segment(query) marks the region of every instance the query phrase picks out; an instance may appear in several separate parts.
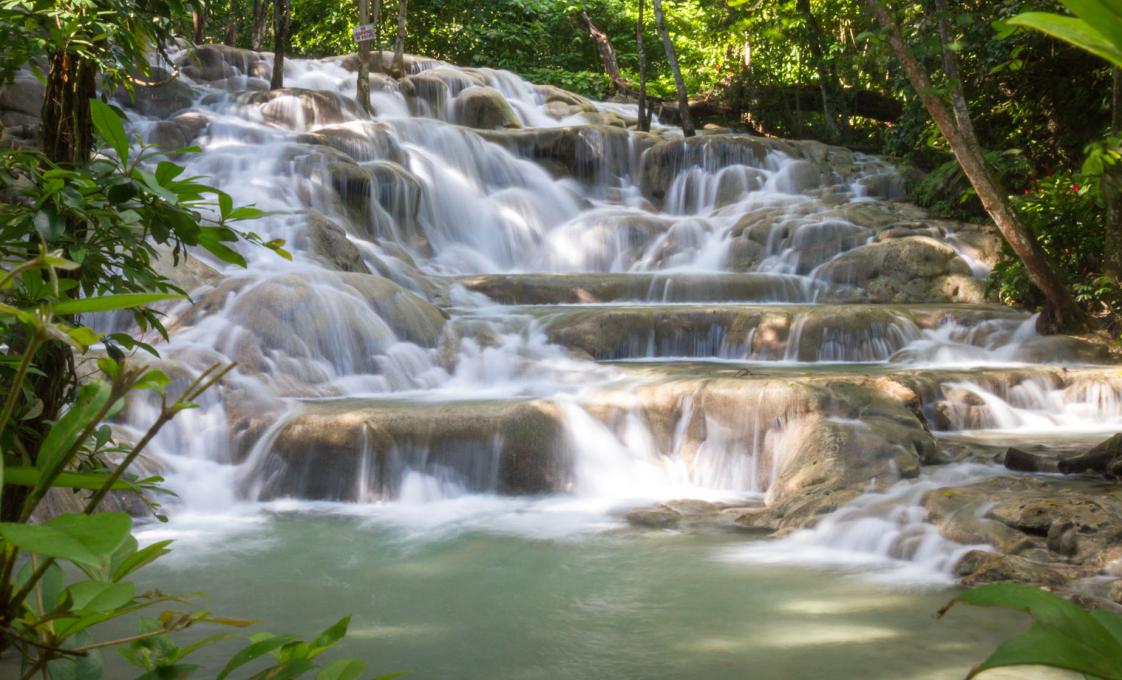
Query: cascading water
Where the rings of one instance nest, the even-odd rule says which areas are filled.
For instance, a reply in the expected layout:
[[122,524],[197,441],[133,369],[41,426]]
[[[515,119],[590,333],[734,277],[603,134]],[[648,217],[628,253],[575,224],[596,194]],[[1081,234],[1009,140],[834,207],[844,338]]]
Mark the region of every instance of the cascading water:
[[[1122,384],[1087,367],[1103,360],[1092,348],[1039,338],[1028,315],[979,303],[997,238],[982,228],[935,222],[903,202],[899,175],[883,160],[820,144],[715,133],[684,141],[672,128],[634,134],[634,106],[599,104],[501,72],[411,58],[405,79],[372,74],[372,117],[355,104],[355,58],[285,61],[286,90],[266,91],[271,55],[209,47],[180,58],[191,103],[153,116],[130,111],[131,129],[155,145],[189,141],[203,151],[176,159],[236,198],[269,212],[251,230],[289,243],[293,262],[245,246],[246,271],[200,259],[191,302],[170,308],[162,364],[180,382],[214,363],[237,361],[237,371],[195,413],[174,422],[154,444],[189,517],[228,504],[242,509],[302,501],[348,501],[403,517],[408,507],[432,517],[518,503],[551,516],[595,518],[580,526],[619,526],[611,510],[618,505],[686,497],[733,503],[780,503],[821,481],[798,467],[823,438],[879,457],[861,464],[871,492],[765,555],[780,558],[801,544],[913,561],[947,574],[962,546],[940,538],[914,513],[915,494],[942,480],[939,474],[896,486],[936,444],[912,412],[860,391],[889,378],[912,389],[935,431],[1087,428],[1122,427]],[[152,411],[139,403],[123,427],[142,426]],[[852,486],[845,462],[823,466]],[[1026,373],[1012,384],[1002,371]]]

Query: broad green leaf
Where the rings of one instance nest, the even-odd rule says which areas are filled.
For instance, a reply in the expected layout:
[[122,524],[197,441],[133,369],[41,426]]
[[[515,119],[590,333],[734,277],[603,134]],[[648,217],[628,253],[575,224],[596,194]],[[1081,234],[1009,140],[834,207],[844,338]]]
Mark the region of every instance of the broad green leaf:
[[222,244],[236,239],[229,238],[229,230],[218,227],[207,227],[199,229],[198,243],[216,257],[225,262],[243,267],[248,266],[245,260],[239,253]]
[[36,465],[40,470],[49,471],[58,466],[64,456],[71,450],[81,434],[90,424],[95,422],[111,397],[111,386],[103,381],[92,381],[85,384],[80,388],[78,398],[70,408],[54,425],[40,446],[40,453]]
[[1093,30],[1101,35],[1117,49],[1122,51],[1122,3],[1115,0],[1062,0],[1065,7],[1084,22]]
[[[63,472],[51,483],[50,487],[76,489],[97,490],[101,488],[108,477],[108,473],[93,473]],[[39,483],[42,473],[38,468],[30,467],[8,467],[5,472],[4,483],[14,486],[33,487]],[[112,486],[112,490],[138,490],[136,484],[123,480],[119,480]]]
[[980,587],[965,591],[955,599],[960,602],[978,606],[996,606],[1027,612],[1038,622],[1066,632],[1082,643],[1101,650],[1116,659],[1122,659],[1122,639],[1117,638],[1094,617],[1080,606],[1062,597],[1035,587],[1008,583],[1000,583]]
[[324,631],[310,643],[311,653],[312,657],[329,648],[345,636],[352,617],[346,616]]
[[183,167],[168,161],[160,161],[157,166],[155,178],[161,185],[166,186],[184,171]]
[[231,672],[244,665],[283,646],[292,640],[291,636],[277,636],[263,637],[258,635],[256,640],[233,656],[220,673],[216,676],[216,680],[224,680]]
[[228,218],[233,210],[233,200],[231,196],[223,191],[218,194],[218,200],[221,218],[224,220]]
[[365,671],[368,665],[364,662],[356,659],[339,659],[324,667],[316,676],[316,680],[357,680]]
[[117,581],[157,560],[172,551],[167,549],[167,545],[172,545],[172,541],[159,541],[146,546],[122,559],[113,566],[111,579]]
[[1016,16],[1009,20],[1009,24],[1030,28],[1052,36],[1109,61],[1118,67],[1122,67],[1122,46],[1116,45],[1081,19],[1043,12],[1028,12]]
[[87,613],[108,612],[121,607],[130,602],[135,592],[135,586],[131,582],[117,583],[109,583],[97,581],[82,581],[69,586],[66,591],[70,598],[71,607],[74,611]]
[[967,677],[971,678],[987,670],[1009,666],[1040,665],[1069,670],[1108,680],[1122,680],[1122,668],[1117,661],[1118,657],[1112,657],[1085,641],[1078,640],[1071,636],[1071,631],[1062,630],[1048,624],[1034,623],[1029,630],[1006,641],[987,659],[973,668]]
[[93,515],[71,513],[58,516],[43,524],[0,523],[0,537],[26,551],[70,561],[80,565],[96,567],[109,558],[116,549],[129,535],[133,523],[127,514],[119,512],[106,512]]
[[99,133],[116,152],[122,163],[126,163],[128,158],[129,144],[127,135],[122,120],[110,106],[97,99],[90,99],[90,111],[93,124]]
[[996,606],[1028,612],[1035,621],[1027,631],[1006,641],[986,660],[972,669],[969,678],[991,668],[1024,665],[1043,665],[1066,669],[1109,680],[1122,680],[1122,667],[1117,664],[1122,655],[1122,620],[1116,615],[1100,612],[1093,613],[1059,596],[1034,587],[1004,583],[984,586],[965,591],[953,600],[947,608],[958,602],[980,606]]
[[54,313],[60,315],[67,315],[135,308],[163,301],[175,299],[185,299],[185,295],[172,293],[131,293],[85,298],[57,303],[53,309]]

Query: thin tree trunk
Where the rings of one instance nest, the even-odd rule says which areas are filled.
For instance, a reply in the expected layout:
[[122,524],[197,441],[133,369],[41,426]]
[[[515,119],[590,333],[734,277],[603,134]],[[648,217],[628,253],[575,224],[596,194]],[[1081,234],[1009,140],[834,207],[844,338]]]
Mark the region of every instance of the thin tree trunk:
[[404,57],[407,28],[407,0],[398,0],[397,32],[396,37],[393,67],[392,68],[394,77],[400,78],[405,75]]
[[266,28],[269,11],[270,0],[254,0],[253,5],[253,13],[250,40],[250,48],[255,51],[260,50],[264,42]]
[[638,130],[646,132],[650,130],[650,113],[648,106],[646,89],[647,73],[647,64],[646,51],[643,36],[645,24],[644,18],[645,0],[638,0],[638,15],[636,29],[637,50],[639,63],[639,74],[640,80],[638,98]]
[[[1116,283],[1122,283],[1122,169],[1117,164],[1106,169],[1101,186],[1106,207],[1105,224],[1105,250],[1103,264],[1104,273]],[[1111,133],[1116,136],[1122,134],[1122,70],[1115,67],[1112,71],[1113,88],[1112,97],[1112,112]]]
[[374,69],[378,71],[382,71],[383,65],[383,57],[382,50],[383,44],[381,30],[381,0],[373,0],[373,8],[371,21],[374,25],[375,35],[373,62]]
[[285,53],[288,40],[290,9],[290,0],[274,0],[274,61],[270,89],[278,89],[283,88],[284,64]]
[[[359,67],[357,76],[356,97],[361,107],[368,113],[372,113],[370,101],[370,88],[368,59],[370,50],[369,41],[363,40],[358,43]],[[359,24],[364,25],[368,23],[369,17],[369,0],[359,0]]]
[[237,24],[231,23],[226,27],[224,38],[224,44],[227,46],[232,47],[236,46],[237,38]]
[[207,8],[205,4],[199,0],[196,0],[192,6],[192,16],[193,40],[196,45],[204,43],[205,38],[205,27],[207,16]]
[[836,70],[830,65],[821,41],[821,27],[811,9],[809,0],[797,0],[796,5],[798,10],[803,16],[806,27],[806,37],[816,69],[821,93],[823,116],[829,141],[838,142],[844,140],[846,133],[846,124],[840,85]]
[[676,56],[674,46],[666,26],[661,0],[652,0],[656,24],[662,39],[667,58],[674,77],[678,96],[678,107],[683,134],[688,138],[695,134],[689,109],[689,104],[684,82]]
[[580,17],[597,46],[605,72],[609,77],[615,92],[626,94],[633,94],[636,90],[621,76],[617,57],[607,35],[597,28],[585,10],[581,10]]
[[957,74],[957,61],[948,43],[943,42],[944,62],[948,78],[951,82],[953,114],[942,99],[937,96],[929,76],[904,42],[899,26],[884,5],[876,0],[866,0],[868,6],[888,34],[889,43],[913,87],[948,143],[955,157],[991,218],[1017,256],[1021,259],[1034,283],[1045,296],[1047,303],[1037,327],[1044,332],[1055,332],[1062,329],[1082,330],[1087,327],[1087,319],[1076,303],[1071,291],[1052,261],[1009,205],[1006,195],[988,169],[974,134]]

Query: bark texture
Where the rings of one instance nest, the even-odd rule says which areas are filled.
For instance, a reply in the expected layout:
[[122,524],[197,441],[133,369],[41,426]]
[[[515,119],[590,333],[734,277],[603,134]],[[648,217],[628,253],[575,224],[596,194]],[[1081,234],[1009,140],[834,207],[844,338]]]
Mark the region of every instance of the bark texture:
[[639,0],[636,30],[636,37],[640,79],[638,97],[638,129],[645,132],[650,130],[650,111],[648,105],[646,89],[647,73],[647,60],[643,34],[645,25],[645,0]]
[[270,4],[269,0],[253,0],[252,21],[250,37],[250,48],[255,51],[260,50],[264,42]]
[[690,114],[688,97],[672,40],[669,34],[665,21],[661,0],[652,0],[656,24],[662,39],[668,62],[671,68],[674,78],[678,96],[679,112],[683,133],[687,138],[694,136],[695,132]]
[[635,95],[635,90],[628,81],[624,79],[621,75],[617,57],[608,37],[595,25],[586,11],[582,10],[579,15],[595,43],[603,65],[604,70],[612,83],[613,90],[618,93],[631,95]]
[[274,61],[270,89],[278,89],[283,88],[284,60],[288,40],[291,0],[274,0]]
[[[1105,249],[1103,267],[1104,273],[1118,283],[1122,282],[1122,167],[1116,164],[1105,170],[1102,185],[1103,197],[1106,205],[1105,226]],[[1113,68],[1112,120],[1111,125],[1113,136],[1122,135],[1122,70]]]
[[405,75],[404,59],[406,36],[407,38],[407,0],[398,0],[397,32],[396,35],[394,59],[392,68],[394,77],[400,78]]
[[[372,112],[370,101],[369,65],[368,61],[370,49],[369,41],[358,42],[359,66],[356,83],[356,98],[362,108],[368,113]],[[359,25],[366,25],[369,21],[369,0],[359,0]]]

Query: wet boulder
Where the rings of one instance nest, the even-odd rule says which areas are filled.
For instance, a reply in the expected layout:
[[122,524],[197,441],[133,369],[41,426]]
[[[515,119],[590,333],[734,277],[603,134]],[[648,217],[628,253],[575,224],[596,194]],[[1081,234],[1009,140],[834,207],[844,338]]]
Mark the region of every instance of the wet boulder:
[[285,88],[259,94],[260,108],[263,119],[270,124],[297,130],[305,130],[313,127],[331,125],[359,119],[363,116],[354,100],[333,92],[295,88]]
[[345,154],[357,162],[362,162],[378,160],[395,162],[400,164],[405,162],[405,155],[392,131],[385,124],[367,121],[344,125],[322,126],[311,132],[301,135],[296,139],[300,143],[322,145],[332,148]]
[[115,101],[122,106],[130,107],[142,115],[155,118],[165,119],[192,105],[195,99],[195,93],[190,85],[161,68],[155,68],[150,76],[153,86],[137,85],[131,94],[122,88],[114,96]]
[[[489,141],[500,145],[517,155],[540,164],[556,176],[572,178],[591,183],[600,183],[626,174],[631,166],[633,137],[624,129],[607,126],[575,126],[568,127],[481,131],[480,135]],[[648,142],[639,141],[640,146]]]
[[333,269],[337,271],[368,274],[370,273],[358,249],[348,238],[343,228],[320,213],[314,211],[308,213],[306,235],[313,252]]
[[974,277],[969,267],[950,246],[929,237],[913,236],[866,244],[843,253],[814,271],[815,278],[825,283],[848,288],[859,298],[878,303],[963,302],[978,303],[984,301],[984,283]]
[[271,77],[272,65],[270,55],[224,45],[203,45],[188,51],[176,61],[184,75],[198,82],[216,81],[237,76],[249,76],[267,79]]
[[28,71],[19,71],[11,82],[0,86],[0,148],[33,148],[38,146],[41,122],[40,115],[44,93],[44,85]]
[[1058,464],[1059,471],[1065,474],[1084,473],[1098,474],[1110,479],[1117,479],[1122,478],[1122,434],[1117,434],[1102,442],[1083,454],[1062,460]]
[[596,105],[590,100],[582,96],[552,85],[536,85],[535,89],[544,99],[547,104],[557,104],[565,107],[569,107],[570,115],[574,113],[594,113],[598,111]]
[[473,87],[466,89],[456,97],[453,103],[453,115],[455,122],[468,127],[485,130],[521,128],[520,121],[503,94],[494,88],[485,87]]

